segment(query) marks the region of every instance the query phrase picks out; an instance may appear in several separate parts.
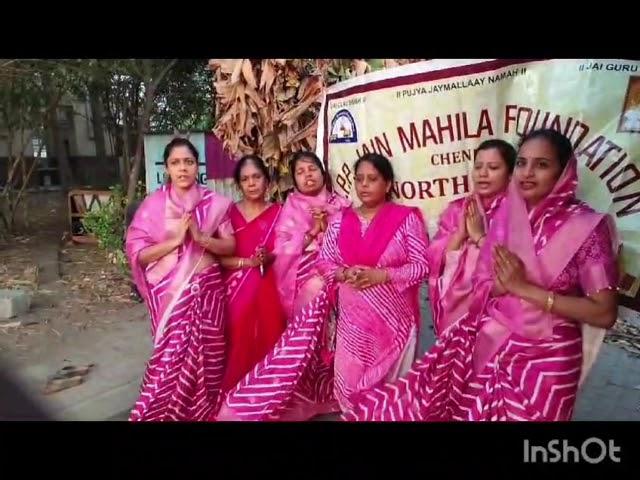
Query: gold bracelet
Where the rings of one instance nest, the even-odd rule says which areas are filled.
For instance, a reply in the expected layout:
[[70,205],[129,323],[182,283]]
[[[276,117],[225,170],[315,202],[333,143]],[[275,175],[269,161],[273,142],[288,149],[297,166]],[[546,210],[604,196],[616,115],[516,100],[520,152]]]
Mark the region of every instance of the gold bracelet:
[[244,258],[240,258],[238,262],[238,268],[242,269],[243,267],[244,269]]
[[548,294],[546,304],[546,309],[545,307],[546,312],[551,313],[555,300],[555,296],[554,292],[550,291]]

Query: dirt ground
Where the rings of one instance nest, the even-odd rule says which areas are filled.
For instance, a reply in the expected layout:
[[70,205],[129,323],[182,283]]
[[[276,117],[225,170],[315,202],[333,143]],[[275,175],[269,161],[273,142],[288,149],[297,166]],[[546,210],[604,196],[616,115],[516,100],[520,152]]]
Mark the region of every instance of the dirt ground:
[[130,295],[131,291],[128,280],[118,267],[109,263],[104,252],[91,245],[74,245],[63,240],[65,232],[69,230],[67,212],[66,196],[60,192],[32,193],[29,198],[29,226],[20,225],[17,234],[0,238],[0,288],[22,288],[33,293],[32,306],[29,313],[7,321],[0,321],[0,355],[19,361],[39,358],[59,342],[70,341],[76,333],[88,329],[106,332],[117,317],[116,313],[131,307],[135,302]]

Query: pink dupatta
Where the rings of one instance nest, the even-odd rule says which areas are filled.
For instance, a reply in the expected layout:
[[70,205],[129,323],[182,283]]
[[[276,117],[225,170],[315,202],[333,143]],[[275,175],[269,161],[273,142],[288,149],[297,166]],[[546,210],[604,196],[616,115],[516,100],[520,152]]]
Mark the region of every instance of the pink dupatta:
[[[550,337],[554,323],[563,318],[546,312],[510,294],[489,298],[493,284],[492,261],[491,255],[494,245],[503,244],[524,262],[529,281],[549,289],[597,226],[607,216],[592,210],[587,204],[576,199],[575,193],[578,185],[576,158],[572,157],[550,194],[529,212],[513,179],[510,185],[507,198],[495,215],[492,228],[482,249],[474,281],[478,292],[471,307],[470,315],[478,315],[484,312],[493,319],[479,331],[474,352],[474,369],[479,372],[499,349],[513,332],[528,338],[541,339]],[[583,357],[582,382],[594,360],[603,337],[603,332],[582,323],[583,335]],[[607,285],[605,272],[599,268],[589,273],[594,284]],[[615,253],[617,244],[614,226],[611,235]]]
[[[308,196],[301,193],[296,190],[288,196],[276,227],[276,242],[274,252],[276,256],[273,267],[275,271],[282,304],[289,319],[294,315],[294,307],[297,293],[297,276],[301,260],[304,256],[303,247],[305,235],[311,228],[313,220],[310,212],[311,208],[323,208],[328,214],[327,222],[330,222],[334,215],[352,203],[348,200],[324,188],[315,196]],[[307,248],[307,251],[317,251],[322,240],[321,236]]]
[[[213,235],[221,224],[231,204],[230,200],[196,184],[183,195],[178,195],[170,185],[163,186],[144,200],[140,206],[127,232],[126,241],[126,252],[131,267],[133,279],[141,295],[149,306],[151,310],[155,344],[159,344],[167,320],[171,314],[173,307],[192,277],[197,271],[205,251],[188,237],[183,246],[144,268],[138,261],[138,255],[143,249],[166,240],[175,235],[183,213],[192,212],[202,232]],[[160,299],[153,298],[152,289],[161,282],[170,282],[169,292]]]
[[359,265],[375,267],[380,257],[399,228],[411,212],[420,212],[414,208],[398,205],[387,201],[376,215],[363,236],[360,221],[353,208],[346,209],[343,213],[338,244],[340,251],[347,266],[354,266]]

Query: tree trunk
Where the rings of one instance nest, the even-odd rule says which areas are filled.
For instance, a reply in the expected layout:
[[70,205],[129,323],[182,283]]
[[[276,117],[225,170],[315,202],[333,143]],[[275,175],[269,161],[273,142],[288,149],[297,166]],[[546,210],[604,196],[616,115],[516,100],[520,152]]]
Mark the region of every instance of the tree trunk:
[[89,87],[89,98],[96,153],[98,165],[99,178],[102,178],[109,173],[107,158],[106,145],[104,131],[105,133],[104,111],[99,91],[94,82]]
[[144,141],[144,136],[148,127],[157,89],[161,82],[177,61],[177,59],[171,59],[157,75],[153,75],[152,71],[153,67],[153,60],[143,60],[145,66],[146,80],[144,83],[145,91],[145,97],[142,115],[138,118],[136,135],[136,142],[135,155],[128,182],[127,195],[127,203],[131,204],[135,198],[138,179],[141,171],[143,155]]
[[124,189],[128,189],[128,184],[130,169],[130,137],[127,117],[125,113],[123,116],[123,123],[121,135],[122,145],[122,163],[121,161],[122,168],[120,173],[121,175],[122,184]]
[[135,153],[128,181],[127,194],[127,203],[130,204],[134,201],[136,193],[137,184],[141,169],[144,150],[144,137],[155,98],[156,85],[155,83],[148,86],[145,90],[145,102],[142,114],[138,119]]

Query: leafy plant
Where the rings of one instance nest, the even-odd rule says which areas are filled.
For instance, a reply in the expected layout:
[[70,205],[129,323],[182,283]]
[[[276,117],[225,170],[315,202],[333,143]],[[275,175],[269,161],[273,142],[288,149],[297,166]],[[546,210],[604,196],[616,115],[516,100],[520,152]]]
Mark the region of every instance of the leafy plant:
[[[88,212],[83,219],[83,224],[86,230],[96,238],[101,249],[105,250],[110,261],[126,271],[128,267],[126,258],[124,254],[125,212],[127,205],[127,200],[126,193],[121,185],[110,187],[112,194],[107,202],[98,209]],[[137,183],[136,200],[144,198],[144,186],[141,181]]]

